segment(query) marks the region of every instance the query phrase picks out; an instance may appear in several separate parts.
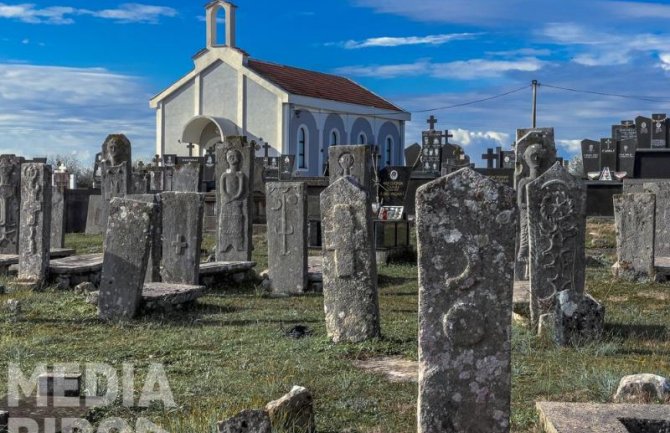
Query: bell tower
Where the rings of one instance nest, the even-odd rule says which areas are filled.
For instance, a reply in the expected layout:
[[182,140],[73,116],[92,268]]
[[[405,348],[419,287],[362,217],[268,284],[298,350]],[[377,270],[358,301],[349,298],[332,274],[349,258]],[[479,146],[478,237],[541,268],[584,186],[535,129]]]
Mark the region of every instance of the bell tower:
[[[227,1],[221,0],[214,0],[206,5],[207,45],[207,48],[226,46],[232,48],[236,48],[236,12],[237,6]],[[217,40],[217,17],[220,9],[223,9],[225,13],[225,44],[219,44]]]

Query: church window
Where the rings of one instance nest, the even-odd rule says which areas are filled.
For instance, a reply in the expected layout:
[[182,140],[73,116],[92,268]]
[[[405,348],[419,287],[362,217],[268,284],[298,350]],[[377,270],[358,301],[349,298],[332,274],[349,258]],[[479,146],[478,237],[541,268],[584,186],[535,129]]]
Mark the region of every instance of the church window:
[[358,144],[363,145],[367,144],[367,137],[365,133],[360,133],[359,135]]
[[393,138],[389,136],[389,137],[386,138],[385,153],[385,165],[388,166],[392,164],[392,156],[393,142]]
[[306,156],[307,148],[307,132],[305,127],[300,127],[298,131],[298,136],[297,159],[297,163],[298,169],[307,169],[307,160]]
[[339,144],[338,142],[339,140],[338,134],[337,130],[333,130],[331,133],[330,137],[330,141],[329,146],[335,146]]

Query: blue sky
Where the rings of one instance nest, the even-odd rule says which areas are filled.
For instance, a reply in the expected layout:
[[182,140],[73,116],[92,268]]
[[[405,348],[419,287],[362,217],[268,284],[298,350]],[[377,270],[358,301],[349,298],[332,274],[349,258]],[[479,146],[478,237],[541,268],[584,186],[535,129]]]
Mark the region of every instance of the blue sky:
[[[255,58],[348,76],[412,113],[485,98],[530,84],[534,78],[545,84],[610,93],[660,98],[650,101],[574,93],[540,86],[538,126],[554,126],[560,154],[567,158],[577,152],[579,139],[608,137],[611,124],[643,114],[670,112],[670,6],[665,2],[585,0],[414,0],[295,0],[290,2],[239,0],[237,44]],[[51,0],[18,2],[0,1],[0,152],[34,156],[76,152],[81,159],[90,161],[108,132],[125,132],[134,144],[134,156],[149,159],[154,152],[154,114],[148,107],[148,99],[188,72],[192,66],[191,56],[205,46],[204,1],[153,0],[145,2]],[[433,113],[440,121],[438,127],[452,130],[456,141],[481,165],[480,154],[489,146],[510,147],[516,128],[530,126],[531,87],[506,97],[464,107],[415,114],[407,129],[407,144],[418,141],[427,116]]]

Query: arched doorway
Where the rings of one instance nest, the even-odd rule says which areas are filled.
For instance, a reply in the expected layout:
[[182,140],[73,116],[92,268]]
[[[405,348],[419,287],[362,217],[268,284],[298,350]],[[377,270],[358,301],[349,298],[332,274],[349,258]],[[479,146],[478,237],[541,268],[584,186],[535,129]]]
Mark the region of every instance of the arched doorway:
[[228,119],[209,116],[195,116],[185,124],[182,134],[181,141],[184,145],[191,144],[196,145],[198,149],[193,151],[194,156],[203,156],[209,148],[213,151],[216,144],[224,141],[226,136],[238,136],[242,135],[238,126]]

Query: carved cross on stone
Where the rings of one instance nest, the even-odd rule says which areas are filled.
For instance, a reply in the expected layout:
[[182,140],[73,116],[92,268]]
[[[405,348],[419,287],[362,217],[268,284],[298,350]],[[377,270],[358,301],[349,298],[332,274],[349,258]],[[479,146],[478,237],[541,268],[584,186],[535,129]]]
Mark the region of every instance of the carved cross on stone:
[[185,241],[183,236],[178,234],[175,237],[175,241],[173,241],[171,245],[175,248],[175,253],[178,255],[182,255],[184,254],[184,250],[188,247],[188,243]]
[[330,235],[326,236],[327,244],[325,245],[326,251],[331,251],[335,253],[334,261],[336,265],[336,275],[340,278],[353,276],[355,272],[355,252],[354,225],[354,216],[352,210],[349,205],[336,205],[333,210],[332,221]]
[[435,125],[438,121],[439,120],[432,115],[431,115],[427,121],[427,122],[429,125],[430,130],[432,131],[435,129]]

